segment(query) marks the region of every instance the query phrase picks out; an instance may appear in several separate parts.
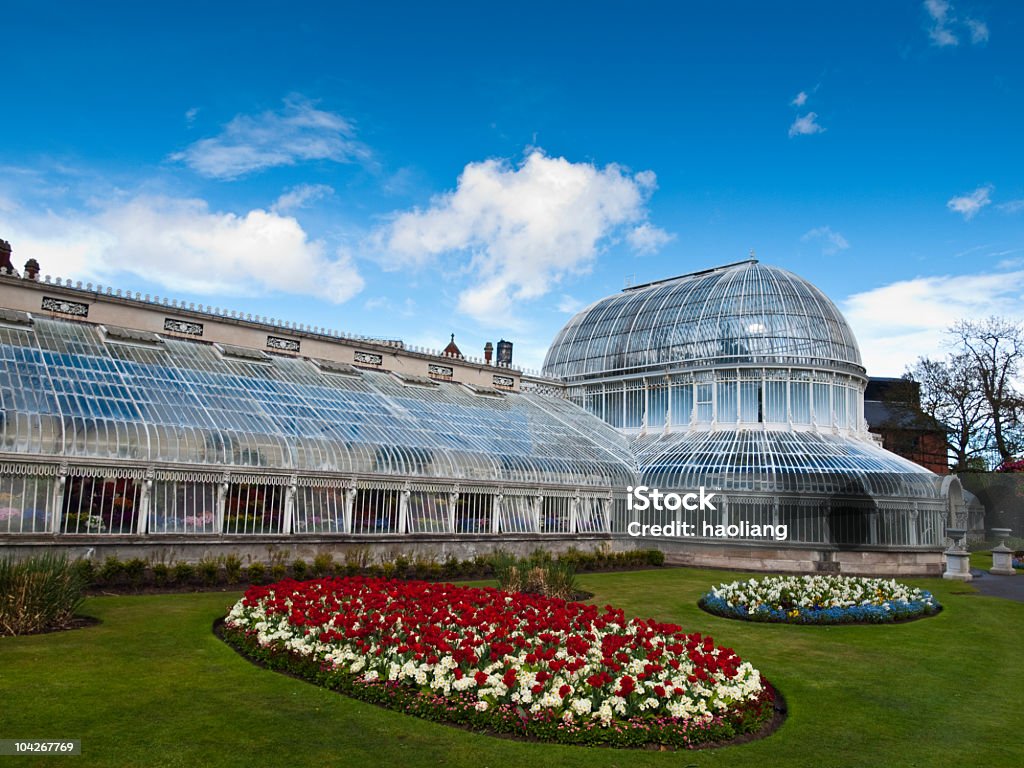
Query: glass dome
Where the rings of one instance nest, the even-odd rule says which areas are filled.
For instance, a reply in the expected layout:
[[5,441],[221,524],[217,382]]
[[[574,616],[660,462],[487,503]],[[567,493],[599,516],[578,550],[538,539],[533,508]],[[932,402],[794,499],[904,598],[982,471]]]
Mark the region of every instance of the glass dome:
[[854,335],[838,309],[820,290],[791,272],[751,260],[625,289],[622,293],[599,300],[574,316],[555,338],[544,361],[543,374],[573,383],[631,373],[648,373],[708,367],[755,365],[790,366],[834,370],[863,375],[862,361]]

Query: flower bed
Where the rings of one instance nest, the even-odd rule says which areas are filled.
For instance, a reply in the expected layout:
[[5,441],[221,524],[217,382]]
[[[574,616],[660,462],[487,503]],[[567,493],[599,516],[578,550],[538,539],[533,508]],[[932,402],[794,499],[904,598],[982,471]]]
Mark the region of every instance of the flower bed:
[[710,613],[725,617],[752,621],[806,624],[885,623],[931,615],[940,612],[941,607],[930,592],[907,586],[892,580],[837,576],[770,576],[718,585],[700,598],[699,606]]
[[224,639],[251,658],[353,696],[431,719],[456,723],[476,729],[564,742],[632,746],[655,744],[689,747],[758,731],[774,715],[774,692],[754,667],[708,637],[684,633],[679,626],[649,620],[627,620],[622,611],[538,596],[443,584],[351,577],[298,582],[289,580],[263,587],[251,587],[231,610],[224,624]]

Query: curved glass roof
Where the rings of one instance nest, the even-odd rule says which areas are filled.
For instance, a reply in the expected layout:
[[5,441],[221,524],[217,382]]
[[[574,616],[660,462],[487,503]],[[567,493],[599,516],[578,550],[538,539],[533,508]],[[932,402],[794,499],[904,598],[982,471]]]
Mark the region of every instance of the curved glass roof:
[[787,271],[751,260],[633,288],[600,300],[578,313],[557,335],[548,352],[543,367],[543,374],[572,381],[638,372],[654,372],[709,366],[753,364],[832,368],[863,374],[861,356],[851,329],[835,305],[815,286]]
[[0,452],[68,457],[73,460],[111,459],[223,468],[238,467],[573,485],[621,486],[634,481],[633,462],[625,439],[601,420],[561,400],[517,393],[485,398],[451,382],[429,387],[406,385],[386,372],[366,371],[354,376],[327,372],[307,360],[272,356],[265,360],[228,357],[207,344],[169,339],[157,343],[104,341],[97,326],[37,317],[32,328],[0,327]]
[[643,483],[653,488],[694,490],[703,485],[710,490],[762,492],[777,494],[814,494],[931,499],[938,497],[940,476],[868,441],[809,431],[717,430],[639,436],[632,443]]

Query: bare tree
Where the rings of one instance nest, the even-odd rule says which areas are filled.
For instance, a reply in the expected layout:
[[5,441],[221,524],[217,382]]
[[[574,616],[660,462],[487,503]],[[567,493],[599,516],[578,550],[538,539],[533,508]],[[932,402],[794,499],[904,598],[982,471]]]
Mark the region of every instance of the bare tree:
[[950,355],[946,360],[919,358],[916,364],[908,369],[904,378],[919,383],[919,406],[922,411],[944,427],[950,463],[955,471],[963,471],[991,451],[992,441],[991,419],[973,358],[964,353]]
[[1024,328],[1010,320],[994,316],[980,321],[961,320],[950,327],[950,334],[973,365],[981,393],[986,402],[994,447],[1002,461],[1011,460],[1021,446],[1020,419],[1022,397],[1015,387],[1015,381],[1024,357]]

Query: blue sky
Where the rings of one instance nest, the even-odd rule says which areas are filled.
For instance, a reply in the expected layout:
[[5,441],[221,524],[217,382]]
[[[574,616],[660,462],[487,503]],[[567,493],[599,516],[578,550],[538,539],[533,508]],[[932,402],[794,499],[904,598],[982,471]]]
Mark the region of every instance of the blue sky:
[[804,3],[445,3],[225,4],[5,3],[0,132],[0,237],[12,241],[17,267],[33,255],[46,273],[439,348],[453,331],[464,353],[479,355],[485,340],[512,339],[520,365],[539,366],[548,343],[573,311],[634,281],[643,282],[756,255],[813,281],[848,314],[872,375],[897,375],[920,354],[941,354],[942,329],[960,317],[1024,316],[1024,88],[1024,7],[1017,2],[928,2]]

